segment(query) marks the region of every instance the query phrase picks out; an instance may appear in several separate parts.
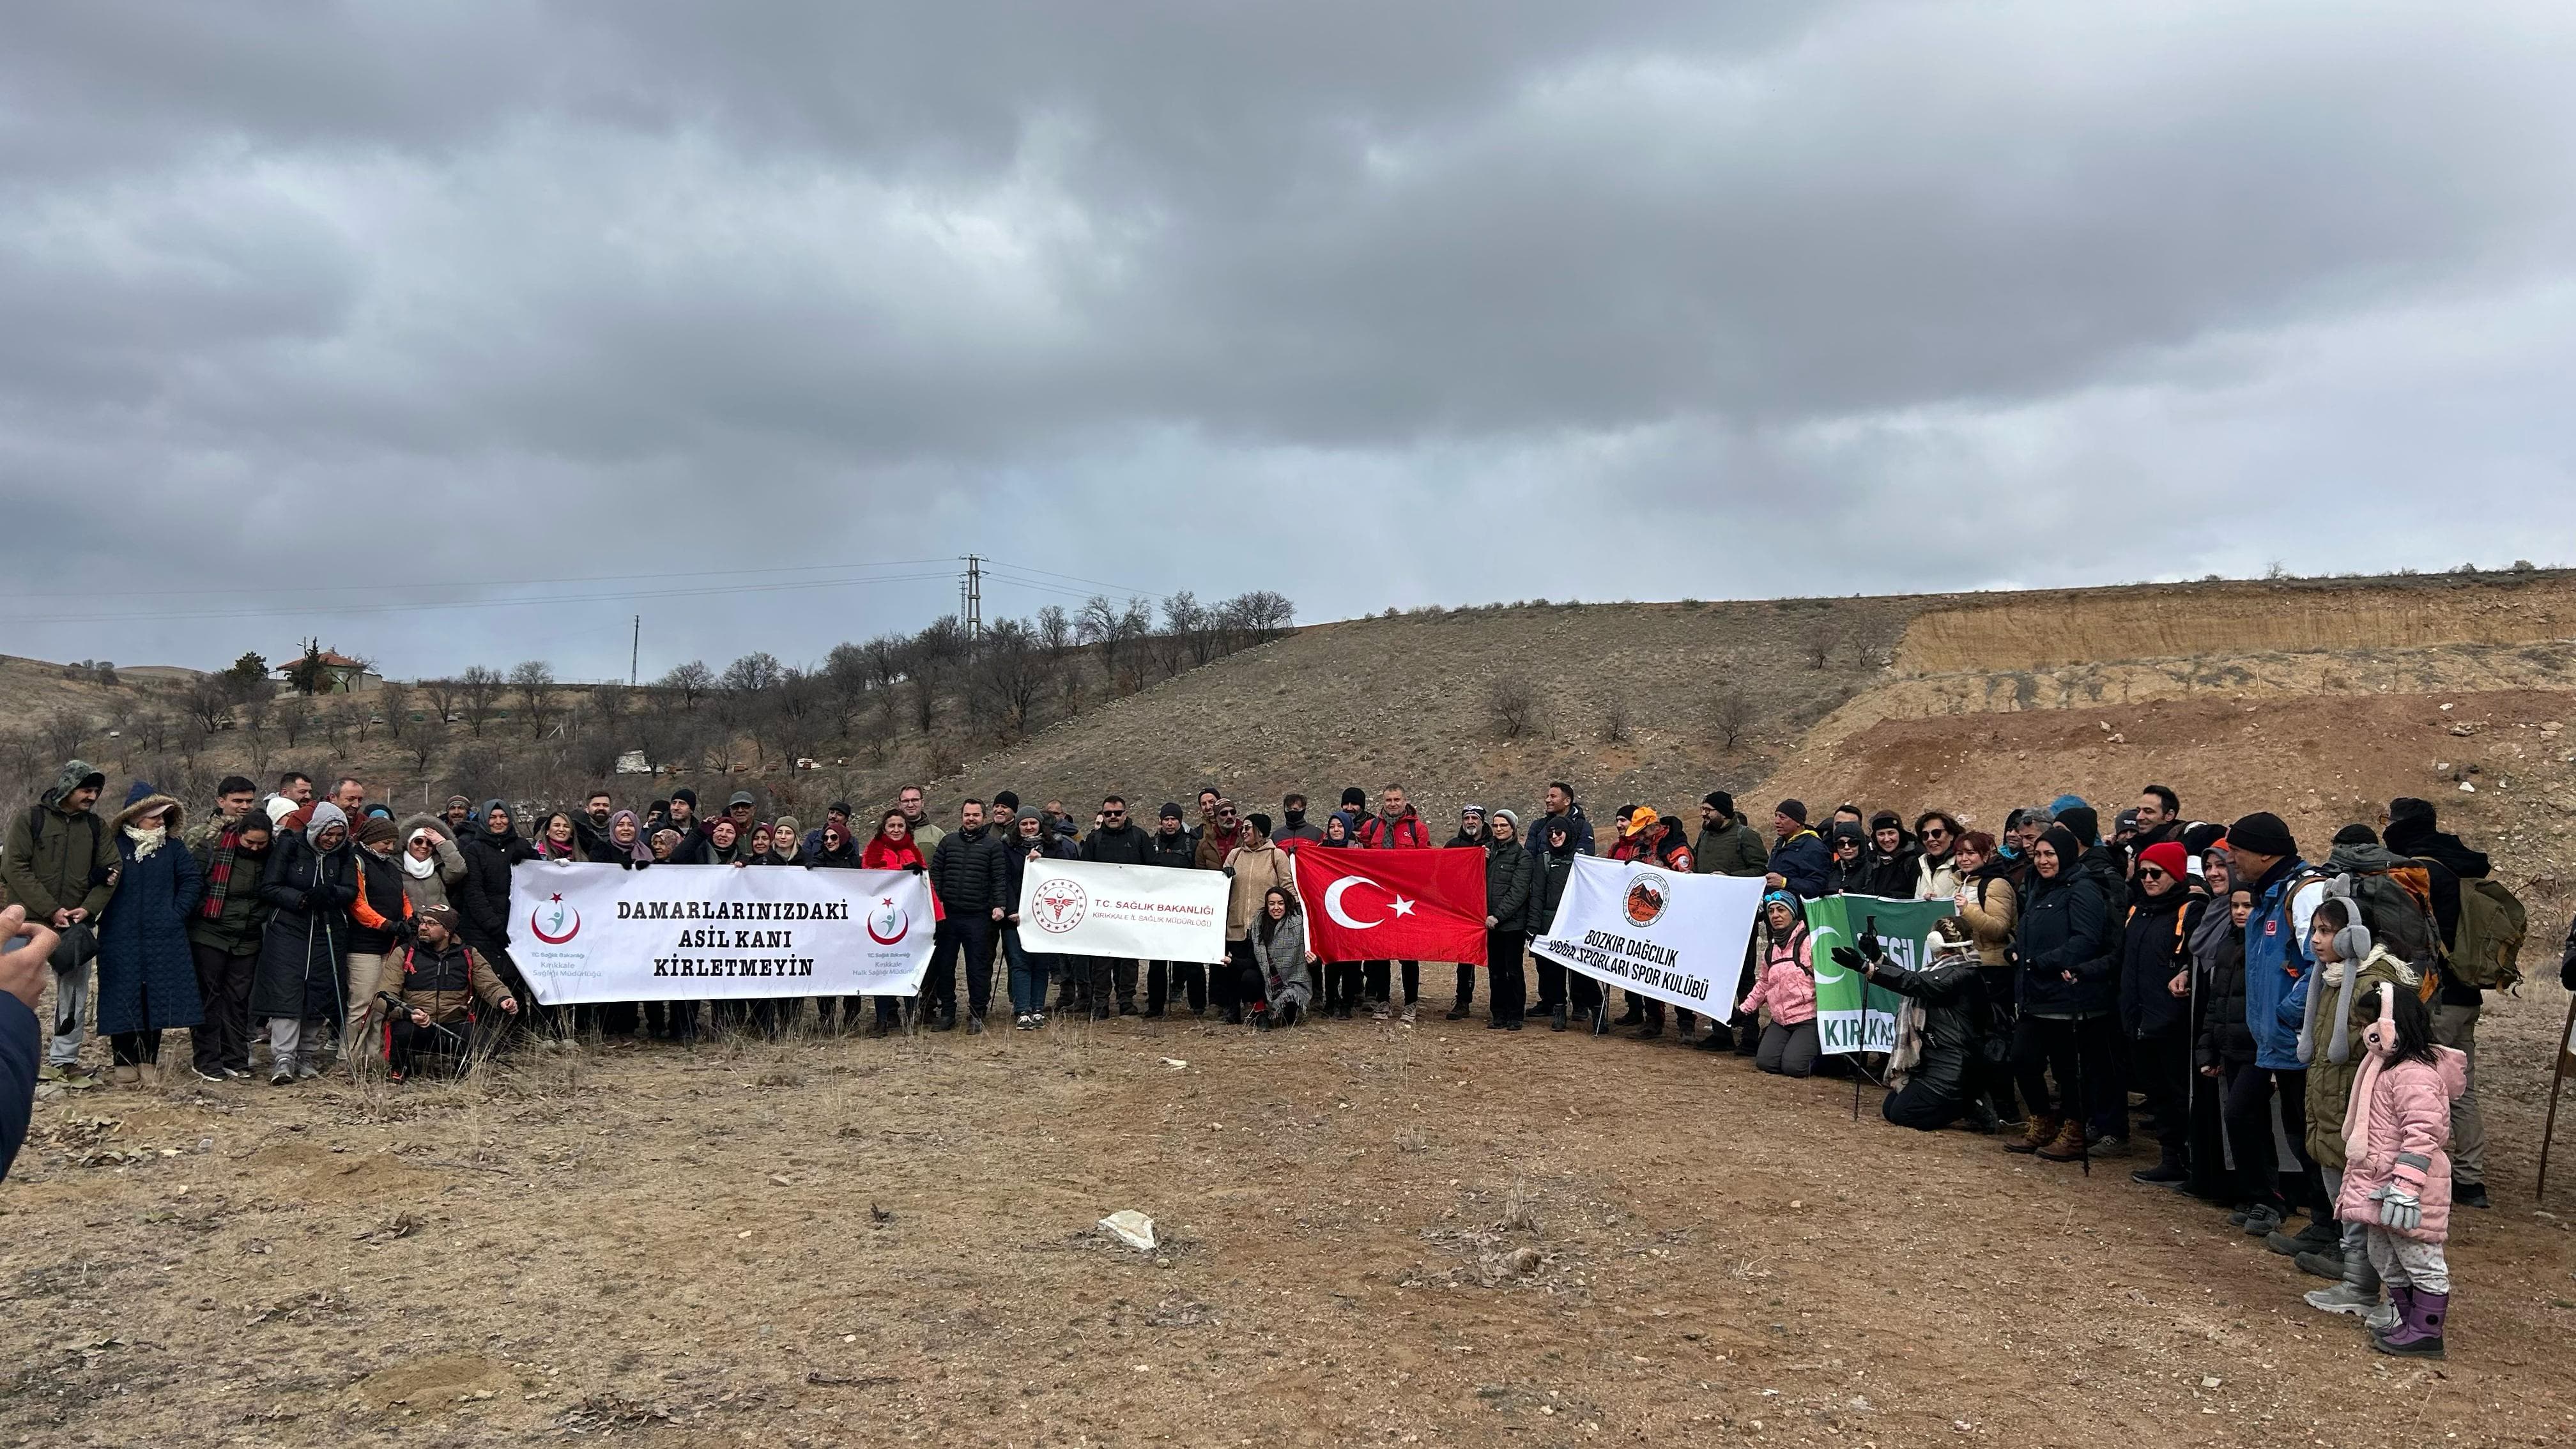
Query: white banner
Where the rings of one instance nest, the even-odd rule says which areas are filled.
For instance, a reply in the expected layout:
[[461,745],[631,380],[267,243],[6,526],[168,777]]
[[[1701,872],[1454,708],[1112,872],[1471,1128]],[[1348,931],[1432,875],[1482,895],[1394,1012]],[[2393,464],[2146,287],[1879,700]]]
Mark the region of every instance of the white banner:
[[1578,856],[1551,925],[1529,949],[1605,983],[1723,1021],[1732,1019],[1733,997],[1764,885],[1762,878],[1680,874],[1655,866]]
[[1226,920],[1231,881],[1222,872],[1051,859],[1028,864],[1018,907],[1023,947],[1033,951],[1116,958],[1211,963],[1226,960]]
[[608,864],[528,862],[512,870],[511,954],[542,1004],[862,995],[916,996],[935,942],[931,896],[922,878],[904,871],[662,865],[634,871]]

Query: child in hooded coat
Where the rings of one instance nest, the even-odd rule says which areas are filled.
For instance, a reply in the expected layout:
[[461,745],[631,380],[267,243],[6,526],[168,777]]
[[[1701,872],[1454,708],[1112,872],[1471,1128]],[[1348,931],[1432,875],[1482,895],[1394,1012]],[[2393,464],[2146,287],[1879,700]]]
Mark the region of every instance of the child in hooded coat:
[[1756,984],[1736,1010],[1749,1027],[1757,1010],[1767,1009],[1770,1015],[1755,1056],[1760,1071],[1802,1078],[1813,1075],[1820,1050],[1811,941],[1798,899],[1787,891],[1774,891],[1764,898],[1769,938]]
[[2451,1199],[2450,1161],[2445,1146],[2451,1131],[2450,1103],[2467,1089],[2466,1058],[2460,1051],[2433,1044],[2430,1014],[2418,995],[2383,982],[2378,988],[2380,1019],[2364,1031],[2366,1056],[2354,1085],[2344,1129],[2346,1160],[2336,1215],[2365,1224],[2365,1243],[2373,1264],[2389,1290],[2392,1313],[2373,1319],[2373,1347],[2390,1356],[2441,1358],[2451,1283],[2444,1252]]

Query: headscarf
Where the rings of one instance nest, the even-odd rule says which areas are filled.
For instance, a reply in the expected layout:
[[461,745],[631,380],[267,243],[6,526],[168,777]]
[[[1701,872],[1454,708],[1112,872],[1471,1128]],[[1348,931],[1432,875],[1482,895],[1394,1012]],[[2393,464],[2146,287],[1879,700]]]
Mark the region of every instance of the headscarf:
[[475,833],[482,835],[491,835],[488,823],[491,814],[497,810],[503,814],[507,823],[502,835],[515,834],[515,815],[503,800],[495,798],[484,802],[475,809],[472,822]]
[[316,801],[309,808],[310,813],[304,827],[307,840],[319,850],[319,839],[331,825],[339,825],[345,833],[348,828],[347,816],[337,805],[327,801]]
[[613,814],[609,823],[609,843],[613,849],[615,842],[614,832],[620,820],[634,824],[636,828],[635,838],[629,849],[629,858],[636,863],[649,863],[654,859],[648,837],[636,812],[630,809],[621,809]]

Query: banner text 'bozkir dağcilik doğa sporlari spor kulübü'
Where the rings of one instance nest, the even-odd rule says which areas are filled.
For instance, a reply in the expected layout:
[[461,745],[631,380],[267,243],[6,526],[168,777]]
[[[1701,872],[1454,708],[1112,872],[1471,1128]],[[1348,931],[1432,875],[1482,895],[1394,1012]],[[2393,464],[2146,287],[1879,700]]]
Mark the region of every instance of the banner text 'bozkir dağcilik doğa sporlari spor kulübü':
[[1536,953],[1616,987],[1723,1021],[1731,1019],[1737,982],[1763,886],[1761,879],[1679,874],[1644,864],[1577,856],[1563,896],[1547,932],[1529,948]]
[[895,871],[746,869],[717,866],[661,866],[639,871],[602,864],[527,862],[513,868],[510,950],[540,1002],[550,1006],[591,1002],[917,994],[933,948],[935,923],[929,891],[921,876]]

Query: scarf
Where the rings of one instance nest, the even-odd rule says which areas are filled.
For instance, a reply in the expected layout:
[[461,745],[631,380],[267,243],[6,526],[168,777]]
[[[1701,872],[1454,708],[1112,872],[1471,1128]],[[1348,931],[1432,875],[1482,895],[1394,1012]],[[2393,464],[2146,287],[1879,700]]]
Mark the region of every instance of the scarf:
[[224,828],[218,834],[205,871],[205,893],[197,914],[203,919],[220,921],[238,854],[240,827],[236,824]]
[[615,828],[620,820],[636,825],[635,839],[626,850],[629,860],[636,863],[649,863],[654,859],[647,832],[633,810],[620,810],[611,817],[608,836],[609,847],[612,851],[618,848],[615,843]]
[[[410,878],[418,880],[427,880],[433,875],[438,865],[434,843],[431,855],[424,858],[414,858],[406,848],[401,857],[403,869]],[[414,831],[407,843],[428,838],[428,831]]]
[[167,835],[166,827],[154,827],[148,830],[127,826],[123,829],[127,838],[135,843],[135,856],[137,860],[148,859],[166,843]]

